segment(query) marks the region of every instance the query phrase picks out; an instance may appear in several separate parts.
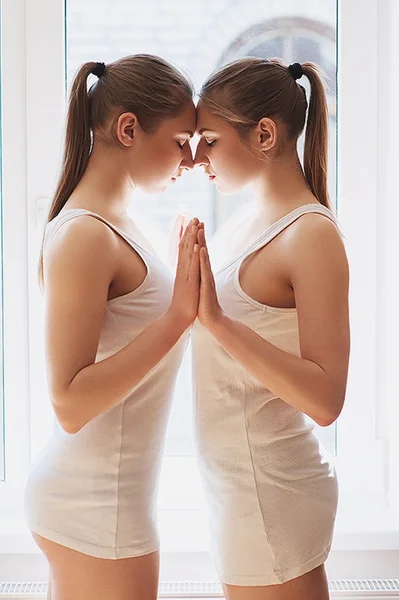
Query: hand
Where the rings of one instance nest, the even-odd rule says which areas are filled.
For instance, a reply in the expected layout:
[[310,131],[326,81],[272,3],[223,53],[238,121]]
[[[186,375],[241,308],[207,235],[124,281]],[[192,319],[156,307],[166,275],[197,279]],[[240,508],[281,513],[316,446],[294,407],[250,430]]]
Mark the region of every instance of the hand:
[[176,265],[178,256],[179,244],[181,240],[185,230],[189,222],[189,217],[185,214],[179,213],[177,216],[171,231],[169,240],[168,259],[168,263],[171,268],[176,268]]
[[203,224],[201,223],[198,229],[198,243],[200,247],[200,291],[199,298],[198,317],[201,323],[210,330],[222,318],[224,314],[218,300],[214,278],[212,271],[208,252]]
[[199,246],[197,242],[198,228],[199,222],[197,218],[193,218],[189,223],[179,243],[179,251],[173,296],[169,312],[179,323],[183,328],[183,332],[195,320],[198,311],[200,275],[199,268]]

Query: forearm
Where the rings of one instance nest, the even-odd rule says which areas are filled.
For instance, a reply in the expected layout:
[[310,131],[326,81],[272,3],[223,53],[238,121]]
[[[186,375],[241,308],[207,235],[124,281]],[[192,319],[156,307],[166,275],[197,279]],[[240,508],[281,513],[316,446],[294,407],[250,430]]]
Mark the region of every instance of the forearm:
[[141,332],[138,336],[122,349],[113,355],[99,362],[91,364],[77,373],[65,391],[57,395],[54,401],[56,414],[63,427],[70,433],[75,433],[90,421],[118,403],[154,368],[173,347],[184,332],[184,328],[175,316],[167,312]]
[[308,415],[321,425],[327,425],[334,421],[340,410],[339,394],[335,394],[329,377],[321,367],[312,361],[293,355],[278,348],[270,343],[244,324],[224,316],[208,329],[229,354],[240,363],[259,381],[274,394],[292,406]]

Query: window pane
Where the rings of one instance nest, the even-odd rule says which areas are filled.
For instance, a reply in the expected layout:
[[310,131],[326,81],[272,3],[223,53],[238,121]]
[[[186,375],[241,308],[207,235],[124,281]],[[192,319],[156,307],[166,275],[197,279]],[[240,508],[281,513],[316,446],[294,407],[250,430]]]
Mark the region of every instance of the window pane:
[[[335,203],[336,158],[335,143],[336,139],[336,88],[335,84],[336,50],[336,4],[332,2],[315,2],[311,10],[303,0],[283,0],[261,3],[256,0],[243,0],[238,2],[203,0],[182,1],[148,0],[142,4],[119,0],[67,0],[67,77],[69,85],[78,66],[88,60],[108,62],[125,55],[137,53],[156,53],[186,70],[198,89],[207,76],[220,65],[243,56],[281,57],[286,64],[297,61],[315,61],[321,65],[329,77],[330,137],[330,194]],[[197,216],[206,222],[208,232],[213,233],[237,210],[242,210],[250,199],[248,191],[234,196],[222,196],[211,186],[199,168],[181,179],[179,183],[162,195],[152,197],[136,192],[132,204],[132,215],[156,245],[158,252],[166,259],[168,246],[168,238],[176,213],[183,212]],[[167,441],[166,455],[190,455],[192,451],[192,397],[188,356],[177,385]],[[321,431],[323,442],[331,452],[335,447],[335,426]]]
[[299,36],[294,38],[293,53],[297,62],[314,62],[320,64],[321,60],[319,44],[314,40],[308,37],[303,36]]

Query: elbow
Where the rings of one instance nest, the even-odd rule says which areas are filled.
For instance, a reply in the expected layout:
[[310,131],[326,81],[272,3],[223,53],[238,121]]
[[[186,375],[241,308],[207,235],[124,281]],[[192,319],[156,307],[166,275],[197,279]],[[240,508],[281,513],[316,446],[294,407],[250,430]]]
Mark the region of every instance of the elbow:
[[65,411],[60,411],[55,410],[55,414],[59,424],[63,430],[67,433],[71,435],[76,434],[82,429],[82,426],[72,419],[70,415],[65,415]]
[[62,421],[57,417],[60,425],[63,430],[67,433],[71,435],[73,434],[77,434],[81,429],[81,427],[75,424],[65,420]]
[[338,398],[330,399],[325,404],[324,410],[313,417],[314,421],[321,427],[327,427],[332,425],[337,420],[341,413],[343,406],[344,398]]
[[323,417],[319,416],[315,418],[314,419],[317,424],[322,427],[327,427],[332,425],[337,419],[339,415],[333,416],[335,415],[328,415],[330,416],[325,416]]
[[69,400],[62,395],[58,394],[52,394],[52,403],[55,415],[58,422],[60,426],[66,433],[71,434],[76,434],[82,429],[83,425],[79,424],[73,414],[72,415],[73,411],[67,409],[70,404],[70,398]]

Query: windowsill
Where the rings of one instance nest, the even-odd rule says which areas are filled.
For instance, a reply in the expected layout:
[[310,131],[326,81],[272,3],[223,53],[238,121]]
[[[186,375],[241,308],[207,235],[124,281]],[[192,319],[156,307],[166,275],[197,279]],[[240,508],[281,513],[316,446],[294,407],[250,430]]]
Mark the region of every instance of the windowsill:
[[[373,510],[356,510],[346,511],[342,509],[337,520],[332,551],[395,550],[399,550],[399,512],[394,512],[387,509]],[[178,510],[165,510],[159,512],[159,521],[161,532],[162,550],[165,554],[177,552],[190,553],[207,552],[209,547],[207,529],[206,511]],[[36,554],[40,552],[33,540],[23,517],[16,515],[12,517],[3,513],[0,517],[0,554]]]

